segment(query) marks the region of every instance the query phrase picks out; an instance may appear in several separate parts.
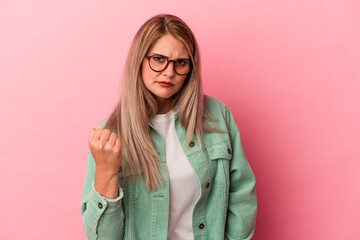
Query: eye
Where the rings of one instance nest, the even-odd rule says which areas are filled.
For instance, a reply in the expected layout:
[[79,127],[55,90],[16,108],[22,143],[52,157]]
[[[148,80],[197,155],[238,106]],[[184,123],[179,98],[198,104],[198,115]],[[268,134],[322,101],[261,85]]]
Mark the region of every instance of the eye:
[[164,57],[160,56],[153,56],[153,59],[157,62],[162,62],[166,59]]
[[186,60],[182,59],[178,59],[176,62],[177,65],[182,66],[186,65],[187,61],[186,63]]

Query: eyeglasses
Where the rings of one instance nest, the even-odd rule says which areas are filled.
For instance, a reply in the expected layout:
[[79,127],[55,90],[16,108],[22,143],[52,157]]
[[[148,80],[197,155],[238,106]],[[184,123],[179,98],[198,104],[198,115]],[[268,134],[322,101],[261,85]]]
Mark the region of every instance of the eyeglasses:
[[170,62],[174,62],[174,67],[173,65],[175,72],[179,75],[187,75],[192,69],[192,64],[190,60],[191,59],[185,59],[181,58],[174,60],[170,60],[166,57],[161,55],[155,55],[151,56],[147,56],[144,58],[147,58],[151,69],[156,72],[160,72],[165,70],[168,66]]

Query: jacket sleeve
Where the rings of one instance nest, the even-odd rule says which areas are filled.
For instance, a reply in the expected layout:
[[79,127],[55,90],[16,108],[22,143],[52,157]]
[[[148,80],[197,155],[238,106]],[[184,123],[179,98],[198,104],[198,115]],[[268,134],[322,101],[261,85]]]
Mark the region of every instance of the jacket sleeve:
[[229,176],[230,176],[229,201],[227,217],[225,229],[225,239],[230,240],[250,240],[254,234],[257,210],[257,201],[255,185],[255,177],[244,153],[241,143],[239,131],[229,109],[225,107],[225,111],[227,116],[227,121],[230,133],[232,148],[232,157]]
[[88,151],[86,165],[85,180],[82,194],[81,205],[81,216],[83,224],[83,230],[88,240],[122,240],[124,233],[124,217],[122,205],[123,191],[119,185],[119,196],[115,199],[108,199],[99,194],[94,187],[95,166],[95,161],[89,149]]

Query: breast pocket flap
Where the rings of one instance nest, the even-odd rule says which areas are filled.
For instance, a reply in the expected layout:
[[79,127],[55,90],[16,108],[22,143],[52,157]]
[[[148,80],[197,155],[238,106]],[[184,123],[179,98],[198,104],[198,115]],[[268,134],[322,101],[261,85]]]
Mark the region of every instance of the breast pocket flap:
[[232,150],[230,142],[223,142],[218,144],[217,144],[207,147],[207,151],[209,156],[211,160],[224,159],[231,160],[232,158]]
[[[127,172],[122,170],[122,167],[121,170],[119,172],[119,176],[120,178],[124,178],[132,176],[138,176],[140,175],[136,172],[130,172],[132,171]],[[142,170],[141,173],[143,172]]]

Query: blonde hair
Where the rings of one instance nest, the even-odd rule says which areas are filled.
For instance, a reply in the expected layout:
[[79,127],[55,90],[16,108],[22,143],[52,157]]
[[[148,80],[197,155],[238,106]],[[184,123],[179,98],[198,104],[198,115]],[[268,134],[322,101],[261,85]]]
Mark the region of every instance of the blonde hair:
[[159,161],[159,157],[151,141],[150,134],[149,120],[151,116],[157,113],[157,103],[155,97],[144,85],[141,74],[142,62],[149,50],[159,38],[166,34],[171,34],[174,38],[183,43],[187,50],[193,66],[191,72],[187,75],[183,87],[172,98],[172,107],[179,107],[179,112],[178,114],[181,125],[187,131],[185,144],[189,144],[195,132],[202,148],[201,136],[203,131],[224,132],[203,123],[203,118],[214,121],[207,108],[201,82],[200,60],[199,49],[197,42],[190,28],[179,18],[173,15],[167,14],[158,14],[146,21],[137,32],[132,42],[126,61],[123,76],[123,83],[121,97],[114,110],[109,117],[105,127],[116,133],[121,140],[122,158],[123,171],[133,179],[133,174],[138,174],[143,184],[147,190],[159,188],[159,183],[164,184],[163,180],[160,174],[158,167],[163,167]]

